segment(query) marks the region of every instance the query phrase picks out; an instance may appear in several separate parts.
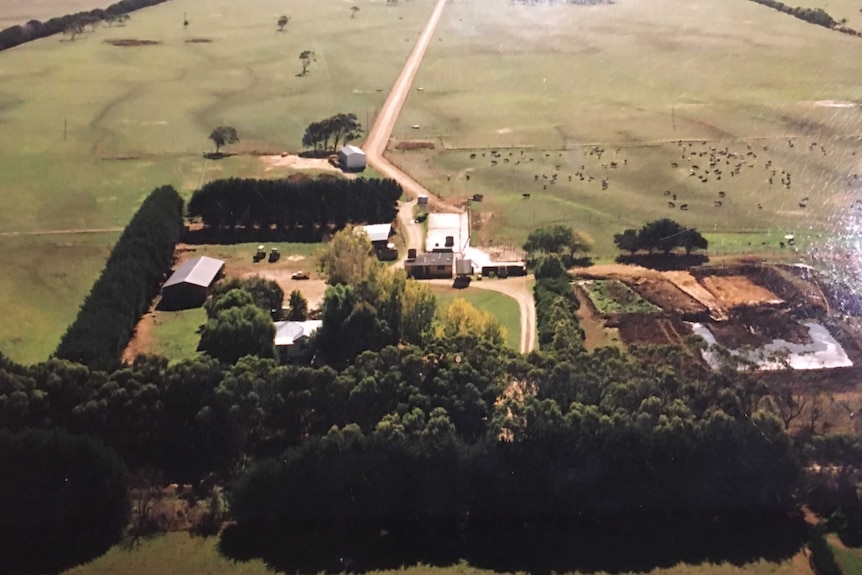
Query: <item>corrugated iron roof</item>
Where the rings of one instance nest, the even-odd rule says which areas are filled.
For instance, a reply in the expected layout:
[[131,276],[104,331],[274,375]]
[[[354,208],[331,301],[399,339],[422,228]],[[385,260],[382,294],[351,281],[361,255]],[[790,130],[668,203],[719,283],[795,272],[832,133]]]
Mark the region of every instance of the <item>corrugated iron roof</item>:
[[391,224],[372,224],[363,226],[363,227],[371,242],[375,242],[388,241],[391,233]]
[[341,148],[341,152],[347,156],[354,155],[358,155],[365,156],[365,152],[356,146],[350,145],[346,145]]
[[165,283],[162,288],[182,283],[186,283],[206,287],[210,286],[222,269],[224,265],[224,261],[204,256],[202,256],[188,261],[182,264],[171,276]]
[[304,322],[290,321],[283,321],[275,322],[276,332],[274,344],[277,346],[286,346],[293,345],[296,341],[304,336],[309,336],[322,326],[322,321],[318,320],[309,320]]

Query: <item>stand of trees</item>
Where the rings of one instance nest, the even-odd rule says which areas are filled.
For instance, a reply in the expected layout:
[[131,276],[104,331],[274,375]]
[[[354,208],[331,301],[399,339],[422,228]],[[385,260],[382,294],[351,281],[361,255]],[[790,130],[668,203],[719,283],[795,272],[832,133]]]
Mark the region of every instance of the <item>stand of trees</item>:
[[555,254],[542,259],[536,273],[536,281],[534,287],[534,297],[536,308],[538,341],[540,348],[571,352],[583,351],[584,334],[575,315],[581,305],[572,289],[569,277]]
[[105,8],[79,12],[51,19],[43,23],[38,20],[31,20],[23,25],[16,25],[0,31],[0,50],[8,49],[30,41],[71,30],[83,30],[84,26],[103,21],[113,22],[118,16],[125,15],[127,20],[127,13],[146,7],[156,5],[168,0],[122,0]]
[[233,178],[210,182],[194,193],[188,205],[189,217],[200,217],[206,226],[224,229],[243,228],[274,229],[290,232],[341,229],[350,223],[384,223],[393,221],[397,214],[397,201],[403,193],[399,183],[389,179],[321,179],[301,181],[241,179]]
[[55,353],[56,357],[82,363],[92,368],[108,370],[117,367],[122,352],[129,341],[137,323],[159,291],[165,272],[170,270],[176,245],[183,229],[183,200],[173,187],[165,186],[156,189],[146,198],[123,232],[113,249],[101,274],[82,305],[74,322],[68,327]]
[[769,7],[813,24],[829,28],[834,28],[838,24],[826,11],[821,8],[814,8],[792,7],[777,0],[750,0],[756,3]]
[[311,123],[307,128],[303,136],[302,145],[308,148],[312,148],[318,152],[336,151],[340,142],[346,144],[358,138],[361,134],[363,129],[354,113],[340,113],[321,121]]
[[638,230],[632,229],[627,229],[623,232],[614,235],[614,243],[620,249],[634,254],[639,251],[647,251],[651,253],[657,250],[667,254],[677,248],[683,248],[688,256],[693,250],[708,249],[708,241],[696,230],[692,228],[687,228],[672,220],[664,218],[646,224]]
[[17,433],[0,431],[0,530],[0,554],[3,558],[3,571],[9,573],[56,573],[100,555],[120,540],[129,516],[129,494],[125,467],[117,455],[96,439],[73,436],[61,431],[43,431],[30,430]]

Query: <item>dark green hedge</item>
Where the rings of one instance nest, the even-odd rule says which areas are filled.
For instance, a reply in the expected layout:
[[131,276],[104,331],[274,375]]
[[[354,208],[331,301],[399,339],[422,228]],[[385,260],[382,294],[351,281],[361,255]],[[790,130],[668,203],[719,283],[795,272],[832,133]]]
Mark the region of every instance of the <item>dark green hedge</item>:
[[166,2],[168,0],[122,0],[104,9],[97,9],[70,14],[59,17],[52,18],[44,23],[38,20],[31,20],[23,25],[16,25],[0,31],[0,50],[11,48],[27,42],[63,32],[74,22],[88,22],[105,20],[110,16],[128,13],[143,8]]
[[156,189],[148,196],[128,225],[114,247],[104,269],[80,309],[76,320],[69,326],[55,353],[56,357],[82,363],[94,369],[111,369],[117,366],[122,352],[130,339],[137,322],[147,309],[171,266],[175,247],[183,228],[183,200],[172,186],[165,186]]
[[402,187],[392,179],[360,179],[352,180],[330,178],[300,181],[243,179],[232,178],[210,182],[194,193],[188,205],[190,217],[200,217],[205,225],[227,229],[236,227],[268,229],[273,228],[288,231],[328,228],[340,229],[351,223],[389,223],[397,216],[397,202],[402,194]]

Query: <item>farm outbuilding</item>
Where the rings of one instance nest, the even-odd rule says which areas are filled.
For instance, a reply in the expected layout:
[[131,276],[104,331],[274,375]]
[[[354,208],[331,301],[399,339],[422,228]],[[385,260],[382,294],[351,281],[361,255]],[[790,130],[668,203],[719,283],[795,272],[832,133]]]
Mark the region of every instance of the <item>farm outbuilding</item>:
[[344,145],[338,153],[338,159],[340,167],[345,171],[363,171],[366,167],[366,157],[365,152],[356,146],[350,145]]
[[223,275],[225,264],[222,260],[202,256],[188,261],[180,265],[177,269],[163,285],[161,302],[160,306],[164,309],[187,309],[201,306],[209,295],[212,285]]
[[321,320],[309,320],[307,321],[283,321],[275,322],[276,333],[274,342],[278,360],[282,363],[287,363],[292,360],[307,359],[309,355],[308,341],[311,335],[323,325]]
[[414,259],[405,261],[405,269],[408,276],[418,279],[445,279],[453,277],[453,272],[455,256],[453,252],[434,252],[419,255]]

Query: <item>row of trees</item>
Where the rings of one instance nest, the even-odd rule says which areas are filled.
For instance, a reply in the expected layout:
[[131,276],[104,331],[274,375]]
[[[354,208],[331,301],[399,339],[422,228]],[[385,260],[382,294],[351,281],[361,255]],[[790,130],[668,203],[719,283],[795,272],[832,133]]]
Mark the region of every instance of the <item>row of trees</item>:
[[560,225],[550,225],[531,231],[523,247],[532,261],[544,255],[555,254],[561,257],[566,265],[571,265],[575,258],[576,253],[585,255],[591,251],[593,246],[593,240],[582,232],[574,231],[570,226]]
[[165,186],[153,190],[130,221],[115,245],[100,276],[82,305],[75,320],[68,328],[62,338],[55,353],[55,357],[76,361],[96,369],[112,369],[117,366],[122,352],[130,339],[136,324],[149,307],[172,264],[176,245],[183,229],[183,200],[172,186]]
[[692,228],[687,228],[672,220],[664,218],[646,224],[639,229],[627,229],[621,233],[614,234],[614,242],[617,247],[632,254],[641,251],[655,252],[660,251],[667,254],[677,248],[683,248],[688,256],[695,249],[708,249],[708,241],[696,230]]
[[290,232],[301,230],[308,232],[338,230],[350,223],[372,223],[391,222],[397,216],[397,201],[402,194],[401,186],[392,179],[320,179],[301,181],[244,179],[232,178],[209,182],[193,194],[188,206],[188,216],[201,219],[206,226],[227,229],[240,227],[266,229],[274,228]]
[[360,137],[363,129],[354,113],[340,113],[318,122],[312,122],[307,128],[303,136],[302,145],[307,148],[312,148],[317,152],[337,151],[339,143],[346,144]]
[[750,0],[756,3],[761,4],[803,20],[813,24],[829,28],[835,28],[838,23],[822,8],[814,8],[792,7],[778,0]]
[[117,22],[125,22],[128,18],[128,13],[145,7],[162,3],[168,0],[122,0],[105,8],[79,12],[51,19],[43,23],[37,20],[31,20],[25,24],[13,26],[0,31],[0,50],[11,48],[27,42],[52,35],[69,31],[83,31],[84,27],[89,25],[94,26],[99,22],[106,21],[110,23]]

